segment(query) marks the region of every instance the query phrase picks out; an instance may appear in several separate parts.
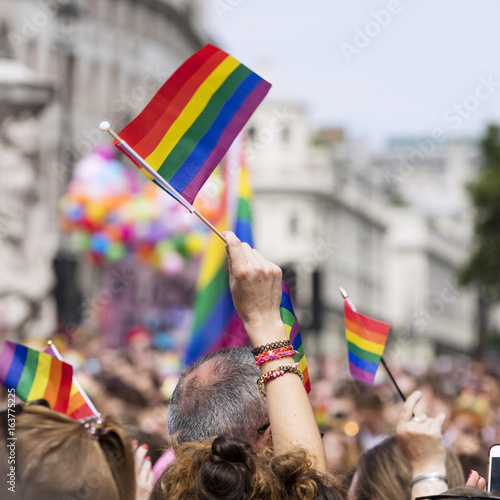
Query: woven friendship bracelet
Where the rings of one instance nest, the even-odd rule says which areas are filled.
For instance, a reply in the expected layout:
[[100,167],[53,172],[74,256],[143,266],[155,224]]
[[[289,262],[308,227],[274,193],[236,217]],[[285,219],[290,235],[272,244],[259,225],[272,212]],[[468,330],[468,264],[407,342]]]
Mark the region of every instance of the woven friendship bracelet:
[[255,357],[256,361],[256,366],[259,366],[266,362],[277,359],[280,359],[294,356],[299,353],[292,348],[290,349],[283,348],[264,353]]
[[262,346],[259,346],[255,348],[251,351],[254,356],[261,354],[267,351],[273,350],[281,347],[285,347],[290,345],[290,341],[288,340],[281,340],[283,341],[278,341],[269,343]]
[[266,373],[260,377],[257,381],[257,386],[258,384],[260,394],[264,397],[266,397],[263,387],[264,383],[268,382],[278,377],[283,375],[287,372],[291,372],[294,373],[300,377],[303,382],[303,375],[302,371],[298,367],[300,363],[296,363],[292,365],[287,365],[279,366],[276,370],[272,370]]

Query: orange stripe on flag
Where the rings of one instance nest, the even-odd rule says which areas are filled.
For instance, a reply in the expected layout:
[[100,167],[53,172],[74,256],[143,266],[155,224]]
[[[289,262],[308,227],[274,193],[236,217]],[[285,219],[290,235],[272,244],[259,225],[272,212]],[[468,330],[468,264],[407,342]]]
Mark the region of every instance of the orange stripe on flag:
[[49,403],[51,409],[54,409],[56,405],[62,373],[62,363],[53,363],[52,361],[51,365],[49,379],[43,398]]
[[381,345],[385,345],[389,330],[387,328],[387,333],[383,334],[364,328],[360,324],[348,319],[346,314],[345,325],[346,329],[364,339]]

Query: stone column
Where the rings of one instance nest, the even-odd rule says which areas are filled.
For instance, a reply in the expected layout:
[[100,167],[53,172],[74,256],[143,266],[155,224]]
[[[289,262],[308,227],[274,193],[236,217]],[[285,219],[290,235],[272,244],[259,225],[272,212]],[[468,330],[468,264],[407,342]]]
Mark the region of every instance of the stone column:
[[33,71],[12,59],[3,50],[0,54],[0,339],[20,340],[30,337],[47,338],[53,334],[56,321],[56,313],[52,292],[54,285],[53,260],[57,247],[57,221],[46,202],[42,188],[47,184],[41,181],[44,172],[39,159],[39,144],[43,139],[38,118],[43,109],[51,101],[53,90],[52,85]]

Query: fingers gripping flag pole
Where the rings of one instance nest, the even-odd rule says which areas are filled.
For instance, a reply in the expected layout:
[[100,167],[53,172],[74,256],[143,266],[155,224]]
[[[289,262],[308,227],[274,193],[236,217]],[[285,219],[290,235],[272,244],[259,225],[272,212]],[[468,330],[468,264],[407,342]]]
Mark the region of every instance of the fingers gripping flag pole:
[[373,385],[376,373],[380,363],[382,363],[402,400],[406,402],[406,399],[385,362],[383,358],[383,354],[390,328],[390,324],[382,322],[361,314],[357,312],[355,307],[349,298],[345,290],[341,287],[340,292],[344,300],[344,307],[346,338],[348,349],[349,367],[351,375],[356,379],[364,382]]

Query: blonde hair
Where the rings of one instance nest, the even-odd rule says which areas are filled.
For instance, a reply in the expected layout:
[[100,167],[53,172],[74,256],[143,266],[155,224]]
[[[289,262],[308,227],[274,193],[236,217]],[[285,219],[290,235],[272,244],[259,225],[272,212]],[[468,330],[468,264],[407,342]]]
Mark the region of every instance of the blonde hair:
[[[16,491],[24,500],[45,500],[83,498],[91,498],[95,500],[135,500],[135,476],[134,459],[130,441],[121,426],[111,419],[105,419],[97,436],[92,436],[82,423],[62,414],[41,406],[28,406],[18,409],[15,421],[15,433],[17,438],[15,451]],[[7,448],[3,445],[0,452],[0,472],[4,478],[10,467],[6,457],[1,456]]]
[[[380,498],[386,500],[410,500],[411,494],[411,470],[399,446],[396,437],[389,437],[385,441],[366,452],[359,459],[356,471],[358,476],[358,480],[355,493],[356,500],[370,500],[374,498]],[[463,484],[463,471],[459,461],[455,454],[446,450],[446,474],[448,486],[453,487]]]

